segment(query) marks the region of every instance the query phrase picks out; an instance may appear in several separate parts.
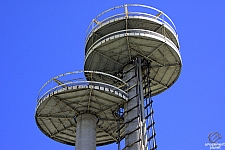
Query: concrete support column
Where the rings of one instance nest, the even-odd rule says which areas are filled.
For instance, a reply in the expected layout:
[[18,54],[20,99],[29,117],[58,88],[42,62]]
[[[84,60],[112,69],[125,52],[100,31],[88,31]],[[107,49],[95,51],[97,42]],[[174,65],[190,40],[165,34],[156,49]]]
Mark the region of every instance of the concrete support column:
[[95,116],[91,114],[80,114],[76,119],[77,123],[76,132],[76,144],[75,149],[78,150],[96,150],[96,126],[97,120],[96,116]]
[[[129,111],[130,112],[126,113],[125,112],[124,121],[127,122],[131,120],[134,119],[134,120],[126,124],[125,129],[125,134],[127,134],[125,137],[125,146],[127,147],[126,150],[139,150],[140,148],[140,142],[137,141],[140,139],[140,129],[136,130],[138,127],[138,118],[135,119],[134,118],[138,116],[138,107],[134,107],[138,105],[137,97],[130,99],[133,97],[137,94],[136,87],[134,87],[128,91],[128,97],[130,101],[124,106],[125,111]],[[128,64],[130,65],[125,66],[123,70],[125,72],[128,70],[130,70],[129,72],[125,73],[125,76],[124,75],[125,80],[127,80],[133,77],[135,78],[132,79],[128,82],[129,86],[130,87],[131,87],[136,84],[137,84],[137,78],[135,76],[135,68],[133,64]],[[133,69],[130,68],[134,67]]]

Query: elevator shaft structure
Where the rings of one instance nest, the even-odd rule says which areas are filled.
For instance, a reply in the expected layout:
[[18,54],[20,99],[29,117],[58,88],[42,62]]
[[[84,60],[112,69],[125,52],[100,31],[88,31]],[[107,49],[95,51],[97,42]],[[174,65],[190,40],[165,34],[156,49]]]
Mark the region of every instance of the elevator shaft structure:
[[157,150],[154,114],[152,106],[153,101],[152,97],[163,92],[173,85],[180,75],[182,64],[179,48],[178,36],[175,25],[172,21],[166,14],[159,10],[149,6],[136,4],[126,4],[108,9],[93,19],[87,30],[85,45],[85,54],[84,71],[77,71],[65,73],[52,78],[43,85],[38,94],[35,118],[37,125],[42,132],[50,138],[56,141],[69,145],[75,146],[77,150],[96,150],[96,146],[101,146],[113,143],[118,143],[118,150],[122,147],[120,143],[124,138],[125,143],[123,150]]
[[146,133],[144,109],[144,105],[142,81],[142,77],[141,60],[142,59],[138,58],[134,61],[134,64],[130,64],[125,67],[124,70],[125,70],[124,75],[125,80],[128,80],[129,85],[129,89],[127,90],[128,96],[128,101],[124,106],[125,112],[126,112],[124,117],[125,125],[125,145],[126,145],[125,149],[141,149],[145,150],[147,145],[146,144]]

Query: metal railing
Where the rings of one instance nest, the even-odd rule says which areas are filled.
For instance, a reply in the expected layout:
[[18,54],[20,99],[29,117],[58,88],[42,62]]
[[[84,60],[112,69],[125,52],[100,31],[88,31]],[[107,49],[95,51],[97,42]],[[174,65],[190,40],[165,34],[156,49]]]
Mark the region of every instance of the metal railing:
[[105,40],[110,37],[122,34],[131,34],[138,35],[136,34],[140,35],[141,34],[152,35],[160,38],[166,40],[166,42],[170,43],[170,44],[175,50],[176,48],[178,52],[179,51],[177,47],[171,40],[164,36],[158,33],[152,31],[140,29],[129,29],[125,30],[122,30],[114,32],[113,32],[102,37],[93,43],[86,52],[86,56],[90,50],[91,50],[97,45],[101,42]]
[[[154,19],[160,22],[169,28],[177,35],[177,33],[175,25],[171,19],[163,12],[153,7],[145,5],[135,4],[124,4],[126,5],[122,5],[111,8],[105,11],[100,14],[95,18],[92,21],[88,27],[87,31],[86,32],[86,40],[87,40],[90,34],[97,28],[102,24],[108,21],[116,18],[134,16],[140,16],[149,18]],[[131,10],[135,7],[139,8],[138,12],[133,11]],[[139,11],[143,10],[144,12],[143,8],[148,10],[147,11],[146,13],[143,12],[139,12]]]
[[73,86],[90,86],[90,85],[94,87],[95,86],[100,86],[106,88],[108,88],[112,90],[117,91],[125,95],[126,95],[126,92],[121,89],[128,85],[122,80],[119,78],[109,74],[101,72],[95,71],[74,71],[72,72],[68,72],[54,77],[46,82],[41,88],[38,93],[37,101],[38,101],[42,99],[49,94],[54,92],[54,91],[67,88]]

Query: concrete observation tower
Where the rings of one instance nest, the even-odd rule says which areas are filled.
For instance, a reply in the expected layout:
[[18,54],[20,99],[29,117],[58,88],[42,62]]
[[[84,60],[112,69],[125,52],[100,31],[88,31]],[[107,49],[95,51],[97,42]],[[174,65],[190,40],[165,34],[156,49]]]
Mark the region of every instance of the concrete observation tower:
[[[54,140],[69,145],[75,146],[76,150],[95,150],[97,146],[101,146],[116,142],[118,145],[118,149],[131,150],[157,150],[155,128],[154,127],[155,123],[153,118],[152,97],[166,90],[173,85],[180,75],[182,64],[179,47],[178,35],[174,23],[166,14],[159,10],[149,6],[134,4],[126,4],[109,9],[103,12],[93,19],[87,30],[85,49],[85,56],[84,71],[78,71],[70,72],[56,76],[46,82],[40,90],[38,97],[35,117],[37,125],[44,134]],[[124,139],[125,145],[119,143]]]

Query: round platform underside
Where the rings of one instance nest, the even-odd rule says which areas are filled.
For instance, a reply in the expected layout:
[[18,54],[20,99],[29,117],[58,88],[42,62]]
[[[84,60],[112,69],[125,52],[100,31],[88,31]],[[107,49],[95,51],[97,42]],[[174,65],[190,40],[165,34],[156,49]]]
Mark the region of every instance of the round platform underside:
[[151,85],[152,96],[156,95],[162,92],[167,89],[176,81],[180,74],[181,70],[181,63],[182,65],[180,54],[178,48],[174,45],[172,41],[165,37],[160,34],[154,32],[143,30],[132,30],[125,31],[121,31],[107,36],[103,38],[98,40],[86,53],[85,66],[85,70],[95,70],[115,75],[119,72],[121,72],[124,66],[132,61],[135,57],[142,57],[146,59],[151,62],[151,69],[150,73]]
[[[41,131],[46,135],[56,141],[66,144],[74,146],[75,145],[76,131],[76,126],[75,117],[80,114],[85,113],[90,113],[95,115],[99,119],[97,124],[96,133],[96,146],[109,144],[117,141],[118,133],[117,134],[119,116],[116,112],[119,108],[127,99],[127,95],[124,95],[124,93],[99,86],[94,86],[90,85],[88,86],[74,86],[65,88],[51,93],[43,98],[44,99],[39,100],[35,116],[36,122]],[[119,135],[124,136],[123,118],[120,118],[120,124],[121,130]]]

